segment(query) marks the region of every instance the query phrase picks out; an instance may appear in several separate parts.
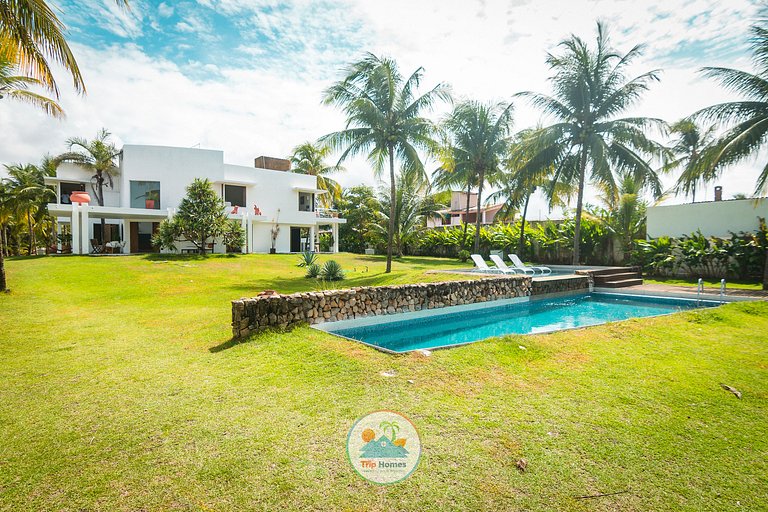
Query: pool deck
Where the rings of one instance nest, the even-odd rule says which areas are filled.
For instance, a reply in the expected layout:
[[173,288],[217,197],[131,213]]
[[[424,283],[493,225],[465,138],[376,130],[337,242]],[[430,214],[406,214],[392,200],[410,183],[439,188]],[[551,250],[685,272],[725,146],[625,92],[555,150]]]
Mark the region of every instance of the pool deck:
[[[669,285],[661,284],[644,284],[619,289],[621,293],[637,293],[650,294],[655,293],[667,295],[682,294],[696,294],[696,286]],[[768,291],[731,288],[726,288],[726,297],[734,297],[748,299],[768,300]],[[706,295],[719,296],[720,292],[719,287],[711,287],[703,289],[702,294]]]

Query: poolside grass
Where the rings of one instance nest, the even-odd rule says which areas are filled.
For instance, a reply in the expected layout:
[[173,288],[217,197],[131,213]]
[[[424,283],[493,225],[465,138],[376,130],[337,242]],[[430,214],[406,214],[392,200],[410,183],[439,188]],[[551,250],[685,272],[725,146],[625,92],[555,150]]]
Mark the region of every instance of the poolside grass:
[[[263,333],[236,344],[229,342],[229,300],[270,288],[283,292],[311,289],[316,285],[304,279],[292,256],[252,256],[206,258],[43,258],[7,261],[12,293],[0,297],[0,510],[516,510],[756,510],[768,503],[768,303],[746,303],[538,336],[511,336],[433,353],[393,356],[306,327],[283,333]],[[344,442],[354,419],[368,411],[387,408],[409,415],[420,431],[424,449],[420,466],[409,480],[382,488],[363,481],[347,463]],[[405,258],[395,262],[393,275],[383,275],[383,258],[341,255],[335,258],[351,272],[345,285],[400,283],[450,278],[450,274],[428,274],[429,269],[462,265],[445,259]],[[743,392],[742,401],[720,387],[723,382]],[[574,497],[621,491],[617,495],[583,500]],[[515,465],[523,457],[529,464],[523,473]]]

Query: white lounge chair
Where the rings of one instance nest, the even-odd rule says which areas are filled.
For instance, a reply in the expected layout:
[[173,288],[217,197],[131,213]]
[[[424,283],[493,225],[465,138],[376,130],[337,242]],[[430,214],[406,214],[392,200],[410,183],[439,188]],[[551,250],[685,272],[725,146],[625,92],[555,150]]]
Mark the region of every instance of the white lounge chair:
[[489,257],[499,270],[500,269],[503,273],[517,274],[517,271],[514,269],[509,267],[503,260],[500,256],[494,254]]
[[478,254],[472,254],[471,258],[475,265],[477,271],[489,273],[514,273],[512,272],[506,272],[499,268],[495,268],[488,266],[484,259]]
[[535,274],[537,271],[545,275],[551,274],[551,268],[544,266],[534,266],[530,267],[525,265],[516,254],[510,254],[509,257],[513,264],[513,269],[522,271],[526,273],[530,273]]

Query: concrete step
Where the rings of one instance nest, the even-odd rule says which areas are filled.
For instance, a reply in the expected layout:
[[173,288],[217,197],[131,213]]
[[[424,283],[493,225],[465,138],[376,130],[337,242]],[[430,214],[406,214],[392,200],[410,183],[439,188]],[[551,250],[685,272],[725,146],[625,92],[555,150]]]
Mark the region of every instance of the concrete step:
[[637,272],[622,272],[624,273],[619,273],[607,275],[598,275],[594,276],[595,283],[603,282],[608,281],[617,281],[627,279],[637,278],[641,278],[641,274]]
[[602,269],[596,270],[591,270],[590,272],[594,277],[603,276],[608,276],[617,274],[630,273],[637,273],[641,270],[637,267],[613,267],[611,268]]
[[612,281],[606,281],[598,283],[595,283],[596,286],[608,288],[619,288],[639,285],[643,284],[643,278],[631,278],[629,279],[624,279]]

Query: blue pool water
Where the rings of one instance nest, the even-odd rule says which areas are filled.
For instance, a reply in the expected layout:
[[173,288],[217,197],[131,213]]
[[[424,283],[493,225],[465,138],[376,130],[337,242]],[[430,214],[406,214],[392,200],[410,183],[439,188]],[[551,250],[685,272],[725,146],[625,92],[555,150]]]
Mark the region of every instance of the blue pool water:
[[421,318],[401,319],[409,314],[378,317],[375,324],[355,326],[355,321],[341,323],[338,327],[328,324],[323,328],[329,332],[394,352],[403,352],[462,344],[502,335],[543,333],[640,317],[656,316],[699,307],[710,307],[720,305],[716,302],[668,298],[596,293],[581,295],[521,302],[467,311],[456,311],[445,314],[435,314]]

